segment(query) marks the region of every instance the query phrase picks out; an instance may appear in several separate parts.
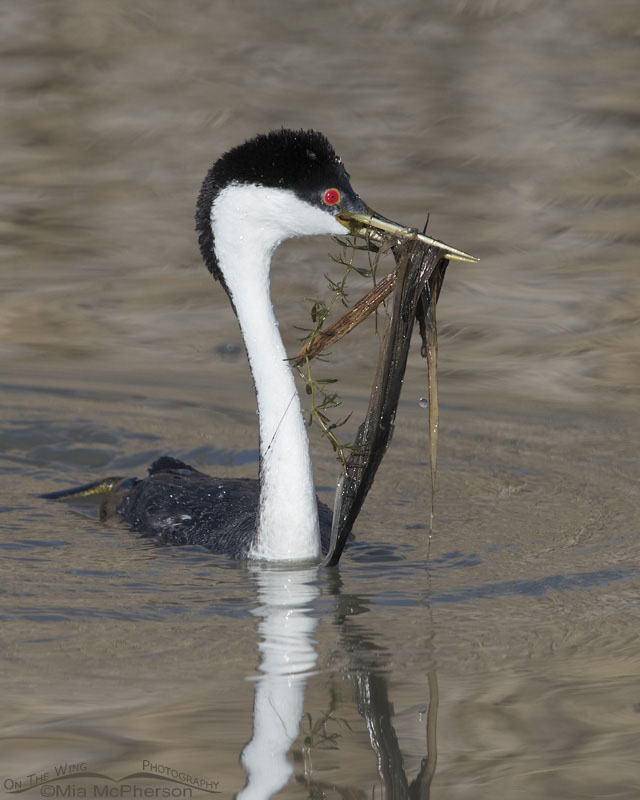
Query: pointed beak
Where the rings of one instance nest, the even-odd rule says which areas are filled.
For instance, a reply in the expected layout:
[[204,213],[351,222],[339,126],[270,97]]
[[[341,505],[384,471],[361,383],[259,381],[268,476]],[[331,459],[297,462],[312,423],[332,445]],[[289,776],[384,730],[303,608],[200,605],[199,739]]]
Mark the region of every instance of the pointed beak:
[[445,253],[444,257],[450,260],[472,263],[478,262],[479,259],[460,250],[451,247],[445,243],[420,233],[417,229],[407,228],[380,215],[366,207],[366,213],[354,213],[342,208],[335,218],[348,229],[351,235],[371,239],[376,243],[381,242],[383,237],[381,233],[391,234],[399,239],[415,239],[428,246],[434,246],[442,249]]

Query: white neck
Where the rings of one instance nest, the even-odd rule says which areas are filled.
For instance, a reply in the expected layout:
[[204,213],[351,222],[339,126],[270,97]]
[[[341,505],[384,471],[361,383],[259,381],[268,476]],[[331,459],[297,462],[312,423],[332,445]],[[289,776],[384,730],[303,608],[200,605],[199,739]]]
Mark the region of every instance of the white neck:
[[297,390],[278,329],[270,298],[269,273],[272,253],[280,242],[289,236],[340,233],[343,229],[330,214],[303,202],[287,191],[254,186],[232,185],[220,191],[212,207],[211,220],[217,258],[236,310],[256,388],[260,433],[261,488],[256,540],[250,557],[272,560],[305,560],[320,557],[320,544],[317,504],[307,435]]

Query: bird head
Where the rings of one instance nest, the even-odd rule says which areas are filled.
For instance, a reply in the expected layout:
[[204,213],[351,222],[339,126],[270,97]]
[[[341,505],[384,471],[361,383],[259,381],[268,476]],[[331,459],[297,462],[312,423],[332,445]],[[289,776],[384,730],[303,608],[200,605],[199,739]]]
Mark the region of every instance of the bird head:
[[216,161],[205,178],[197,201],[196,224],[202,256],[212,275],[224,282],[220,261],[221,243],[215,239],[223,229],[228,248],[246,237],[254,237],[256,244],[270,252],[284,239],[296,236],[317,235],[338,235],[347,231],[353,235],[370,239],[374,244],[384,236],[394,236],[400,239],[416,237],[426,244],[443,248],[443,257],[455,260],[476,261],[472,256],[394,222],[371,210],[354,190],[342,160],[324,135],[315,131],[281,129],[257,136],[230,150]]

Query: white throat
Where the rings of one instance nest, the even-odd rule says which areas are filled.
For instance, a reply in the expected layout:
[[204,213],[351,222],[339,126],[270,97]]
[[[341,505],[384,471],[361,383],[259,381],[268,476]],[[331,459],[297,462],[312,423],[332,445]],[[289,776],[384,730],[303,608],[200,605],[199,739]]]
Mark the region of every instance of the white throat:
[[256,389],[260,428],[261,484],[257,537],[250,556],[270,560],[307,560],[319,557],[321,551],[316,497],[307,434],[298,395],[274,314],[270,296],[269,272],[272,254],[280,242],[289,237],[309,235],[337,235],[345,230],[329,212],[306,203],[287,190],[248,185],[231,185],[221,191],[214,201],[211,211],[211,223],[218,262],[233,301],[244,340]]

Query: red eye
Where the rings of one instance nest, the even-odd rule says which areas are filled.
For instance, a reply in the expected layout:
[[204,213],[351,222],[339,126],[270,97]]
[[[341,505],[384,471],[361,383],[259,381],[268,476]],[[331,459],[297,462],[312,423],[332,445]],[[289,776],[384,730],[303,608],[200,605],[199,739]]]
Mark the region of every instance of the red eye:
[[325,191],[323,198],[326,205],[332,206],[338,204],[340,201],[340,192],[336,189],[331,188]]

